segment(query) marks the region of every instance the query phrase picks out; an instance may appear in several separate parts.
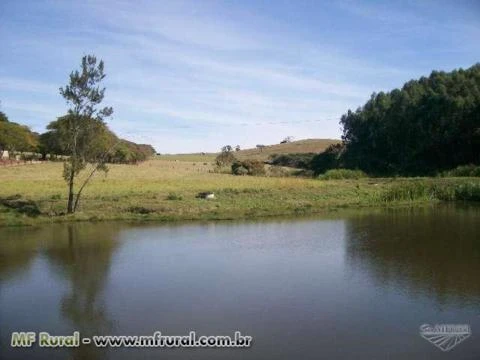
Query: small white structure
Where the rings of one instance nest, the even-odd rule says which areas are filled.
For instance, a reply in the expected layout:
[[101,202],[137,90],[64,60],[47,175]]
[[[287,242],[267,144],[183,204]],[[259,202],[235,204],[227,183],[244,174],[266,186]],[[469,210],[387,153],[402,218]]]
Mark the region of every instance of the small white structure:
[[215,199],[215,196],[213,192],[202,192],[197,194],[196,198],[198,198],[210,200]]
[[6,150],[2,151],[0,151],[0,159],[9,159],[9,152]]

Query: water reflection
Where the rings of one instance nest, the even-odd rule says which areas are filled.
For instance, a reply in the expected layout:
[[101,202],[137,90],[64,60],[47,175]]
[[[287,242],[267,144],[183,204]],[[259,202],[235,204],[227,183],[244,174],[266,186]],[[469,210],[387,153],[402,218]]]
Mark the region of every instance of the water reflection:
[[[38,240],[41,230],[28,228],[4,228],[0,230],[0,240],[2,240],[0,243],[0,281],[11,279],[14,277],[18,277],[25,273],[30,268],[31,264],[37,253],[38,247]],[[16,241],[19,239],[23,239],[20,241]]]
[[[111,257],[118,244],[116,240],[118,229],[114,227],[105,227],[100,233],[98,227],[68,225],[66,229],[64,228],[54,234],[51,245],[45,249],[45,253],[50,262],[56,269],[56,273],[64,277],[70,284],[67,294],[62,298],[60,311],[63,317],[71,323],[73,329],[80,332],[84,336],[88,336],[111,333],[113,323],[109,318],[104,299],[102,295],[106,284],[111,264]],[[90,346],[83,346],[75,350],[73,358],[84,359],[100,359],[104,357],[100,350]]]
[[[61,288],[62,295],[58,305],[58,313],[64,324],[69,324],[65,328],[67,334],[77,330],[84,336],[112,333],[114,323],[108,313],[103,293],[108,280],[112,257],[119,244],[116,240],[120,230],[119,226],[110,224],[92,226],[87,224],[75,224],[40,227],[36,229],[2,229],[3,238],[0,244],[2,257],[5,261],[0,262],[0,274],[2,282],[11,282],[22,274],[28,277],[28,273],[36,270],[31,268],[35,260],[45,259],[53,277],[49,282],[61,283],[66,282]],[[71,357],[75,359],[101,359],[105,357],[104,350],[88,346],[82,346],[71,351]],[[48,331],[52,334],[60,334],[58,329],[50,329],[43,327],[36,331]],[[60,352],[44,351],[45,358],[52,354]],[[13,329],[14,332],[22,329]],[[47,285],[44,291],[48,291]]]
[[[368,273],[382,287],[390,286],[401,291],[406,291],[411,295],[420,295],[431,297],[441,305],[456,303],[478,303],[480,298],[480,256],[479,211],[478,207],[460,207],[438,206],[433,208],[392,210],[385,214],[366,214],[354,217],[347,221],[346,242],[346,259],[351,271]],[[455,216],[451,215],[455,210]]]

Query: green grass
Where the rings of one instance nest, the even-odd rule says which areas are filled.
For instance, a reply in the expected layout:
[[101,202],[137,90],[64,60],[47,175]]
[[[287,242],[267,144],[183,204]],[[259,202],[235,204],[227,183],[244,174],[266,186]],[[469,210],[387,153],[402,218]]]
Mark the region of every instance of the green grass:
[[[63,215],[67,199],[66,185],[62,178],[62,163],[33,164],[0,169],[0,199],[20,193],[22,199],[34,201],[40,210],[40,215],[35,217],[0,205],[0,226],[11,225],[33,225],[46,222],[119,220],[159,220],[163,221],[180,220],[233,219],[283,215],[298,215],[327,212],[333,209],[413,204],[444,200],[480,200],[480,180],[473,178],[372,179],[364,178],[353,180],[320,180],[308,178],[267,176],[263,177],[239,176],[214,172],[212,163],[186,161],[152,160],[138,165],[112,165],[107,175],[99,174],[85,190],[78,213],[71,215]],[[215,193],[215,200],[207,200],[196,198],[197,193],[211,191]]]
[[333,169],[327,171],[322,175],[321,175],[317,178],[324,180],[331,180],[352,179],[359,179],[367,177],[367,176],[364,172],[360,170],[340,169]]
[[455,167],[457,168],[442,173],[441,176],[448,177],[480,177],[480,166],[472,165],[462,165],[462,166]]

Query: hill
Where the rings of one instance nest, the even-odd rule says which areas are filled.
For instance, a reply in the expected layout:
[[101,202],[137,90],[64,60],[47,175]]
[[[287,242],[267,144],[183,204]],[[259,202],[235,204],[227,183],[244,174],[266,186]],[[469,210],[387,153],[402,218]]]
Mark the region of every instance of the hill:
[[[305,139],[282,144],[266,145],[263,149],[256,148],[246,149],[234,152],[235,157],[241,160],[251,159],[262,160],[267,160],[271,155],[276,154],[307,153],[319,153],[324,151],[329,145],[342,142],[340,140],[332,139]],[[213,161],[218,154],[219,153],[190,153],[188,154],[168,154],[156,156],[158,158],[163,160],[194,161]]]
[[241,150],[235,153],[236,157],[242,160],[246,159],[267,160],[271,155],[276,154],[306,153],[319,153],[324,151],[329,145],[341,142],[340,140],[332,139],[306,139],[302,140],[294,141],[288,143],[280,144],[268,145],[261,149],[257,148]]

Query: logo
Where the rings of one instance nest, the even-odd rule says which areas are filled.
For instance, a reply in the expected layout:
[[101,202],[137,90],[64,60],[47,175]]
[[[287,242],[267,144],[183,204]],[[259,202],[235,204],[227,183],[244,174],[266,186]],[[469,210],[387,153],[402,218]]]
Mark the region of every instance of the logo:
[[433,325],[425,324],[420,326],[420,335],[425,339],[430,342],[441,350],[445,352],[450,350],[468,338],[471,334],[471,330],[469,325],[463,324],[437,324]]

